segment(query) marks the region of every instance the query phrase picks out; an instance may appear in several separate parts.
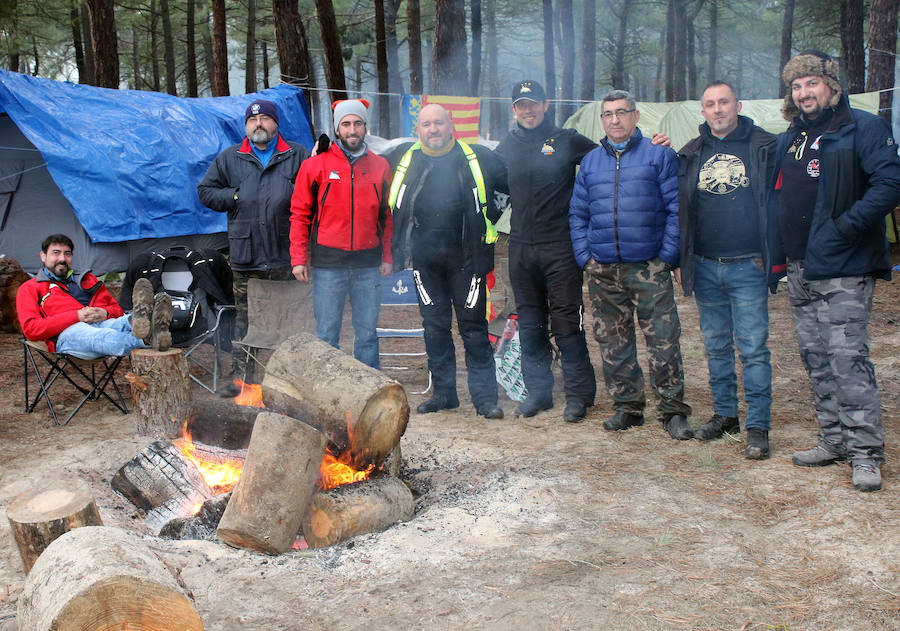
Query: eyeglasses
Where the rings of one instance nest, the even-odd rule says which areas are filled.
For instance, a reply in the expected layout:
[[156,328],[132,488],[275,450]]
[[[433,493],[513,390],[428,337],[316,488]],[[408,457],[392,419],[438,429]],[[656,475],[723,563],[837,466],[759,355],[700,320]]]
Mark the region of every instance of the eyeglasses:
[[636,111],[636,109],[617,109],[615,110],[608,110],[601,113],[601,118],[606,119],[610,119],[614,116],[618,118],[621,118],[628,114],[632,113]]

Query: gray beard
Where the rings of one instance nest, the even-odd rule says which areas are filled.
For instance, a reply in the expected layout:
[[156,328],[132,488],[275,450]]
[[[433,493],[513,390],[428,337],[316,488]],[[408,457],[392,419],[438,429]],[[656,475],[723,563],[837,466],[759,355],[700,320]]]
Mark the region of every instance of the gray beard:
[[277,132],[276,132],[271,135],[269,135],[267,131],[262,129],[255,130],[248,136],[251,142],[258,145],[261,144],[268,144],[272,140],[273,140]]

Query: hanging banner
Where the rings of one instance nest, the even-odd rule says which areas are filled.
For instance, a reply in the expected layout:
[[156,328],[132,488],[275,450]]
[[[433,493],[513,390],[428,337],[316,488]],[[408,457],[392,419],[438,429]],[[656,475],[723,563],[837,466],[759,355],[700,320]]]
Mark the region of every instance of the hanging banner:
[[449,113],[454,125],[454,137],[465,142],[477,142],[480,117],[480,97],[465,97],[434,95],[403,95],[403,135],[415,137],[415,126],[422,107],[429,104],[438,104],[445,108]]

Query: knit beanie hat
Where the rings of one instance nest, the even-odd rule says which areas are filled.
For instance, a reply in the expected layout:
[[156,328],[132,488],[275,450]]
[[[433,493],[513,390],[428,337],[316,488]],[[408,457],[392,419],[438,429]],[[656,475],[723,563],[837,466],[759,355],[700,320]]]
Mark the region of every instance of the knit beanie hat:
[[363,123],[367,125],[368,121],[368,112],[369,102],[364,99],[339,100],[332,105],[334,128],[337,132],[341,120],[348,115],[353,114],[358,116],[362,119]]
[[278,125],[279,121],[276,105],[272,102],[267,100],[259,99],[251,103],[246,110],[245,115],[245,122],[252,116],[261,115],[259,114],[270,116]]
[[[785,66],[782,73],[783,80],[788,87],[798,78],[810,76],[821,76],[834,93],[828,105],[834,108],[839,103],[843,92],[838,77],[838,66],[827,54],[817,50],[808,49],[803,51],[791,59]],[[792,92],[788,90],[782,108],[783,117],[791,122],[800,112],[793,100]]]

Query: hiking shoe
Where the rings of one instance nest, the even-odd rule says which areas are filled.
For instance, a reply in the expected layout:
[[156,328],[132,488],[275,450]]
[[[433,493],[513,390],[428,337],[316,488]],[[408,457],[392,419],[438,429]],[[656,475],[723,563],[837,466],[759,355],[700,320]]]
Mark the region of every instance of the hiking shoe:
[[745,458],[753,460],[761,460],[768,459],[770,455],[770,450],[768,438],[768,431],[752,428],[747,428],[747,445],[745,451]]
[[837,452],[827,445],[822,443],[819,443],[811,449],[798,451],[793,454],[792,461],[794,465],[805,467],[815,467],[831,465],[836,462],[841,462],[846,461],[846,453]]
[[548,410],[553,407],[553,403],[552,398],[548,398],[535,396],[529,396],[517,407],[515,415],[518,417],[531,417],[542,411]]
[[487,419],[504,419],[504,412],[498,405],[494,404],[495,405],[487,405],[479,407],[476,407],[476,413],[481,416]]
[[572,423],[579,423],[584,421],[586,413],[586,408],[585,404],[579,401],[568,401],[564,411],[564,421]]
[[709,421],[694,431],[694,438],[705,441],[721,438],[725,433],[734,434],[740,432],[740,425],[737,417],[725,417],[718,414],[714,414]]
[[678,414],[674,414],[662,420],[663,426],[673,439],[682,440],[688,440],[692,438],[694,434],[692,429],[688,423],[685,416]]
[[862,492],[868,492],[877,491],[882,488],[882,480],[879,466],[870,462],[854,462],[852,466],[853,468],[852,482],[855,489]]
[[625,430],[631,427],[640,426],[644,424],[645,420],[643,414],[634,414],[626,412],[622,410],[618,410],[615,415],[603,422],[603,429],[610,431],[614,431]]
[[145,278],[140,278],[135,282],[132,293],[132,307],[133,309],[131,319],[132,335],[137,338],[142,339],[144,343],[149,345],[151,340],[151,320],[154,303],[154,292],[151,282]]
[[459,407],[459,402],[458,397],[454,394],[435,393],[432,397],[424,401],[417,406],[417,412],[421,414],[431,413],[446,409],[454,409]]
[[151,339],[150,346],[157,351],[166,351],[171,347],[172,339],[171,333],[169,329],[173,315],[173,308],[170,296],[164,292],[159,292],[154,298],[151,319]]

